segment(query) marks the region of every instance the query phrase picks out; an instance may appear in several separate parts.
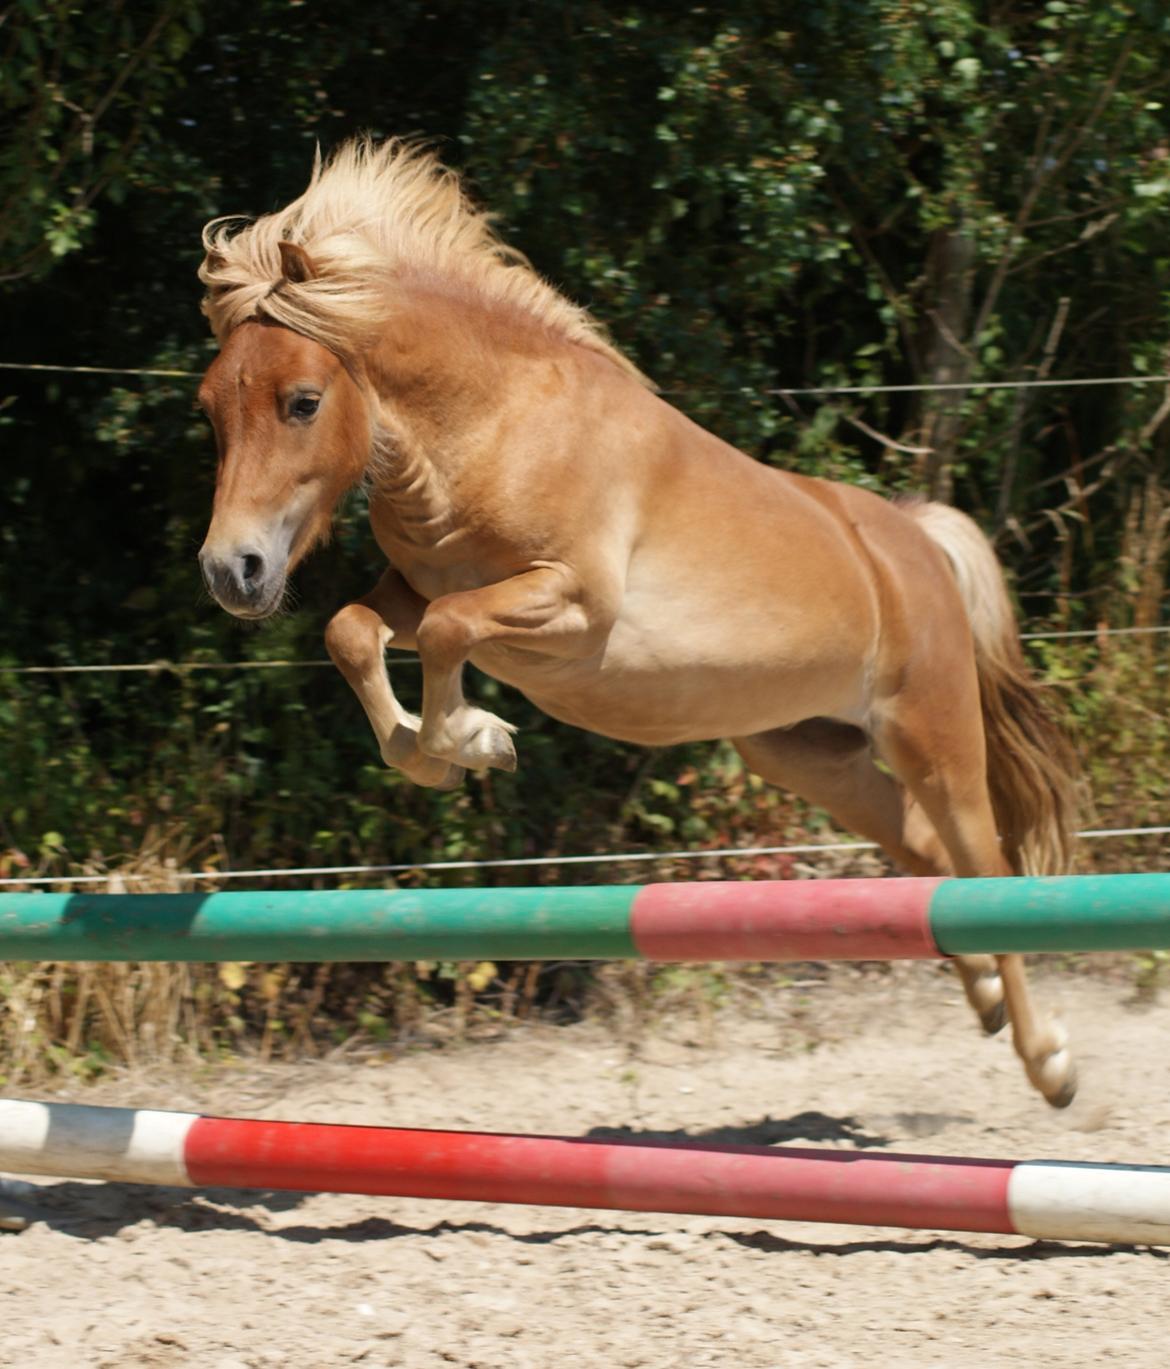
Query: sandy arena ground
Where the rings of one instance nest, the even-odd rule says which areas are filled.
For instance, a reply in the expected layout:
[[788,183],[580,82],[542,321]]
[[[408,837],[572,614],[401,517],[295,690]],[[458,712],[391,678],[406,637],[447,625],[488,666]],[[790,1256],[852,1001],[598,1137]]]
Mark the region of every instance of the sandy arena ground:
[[[1165,1366],[1168,1251],[1033,1243],[1029,1239],[320,1195],[210,1193],[40,1180],[48,1220],[0,1237],[0,1364],[15,1367],[306,1369],[327,1366],[793,1366]],[[1005,1037],[982,1040],[944,967],[840,968],[825,981],[770,988],[738,1011],[657,1013],[650,1022],[521,1027],[493,1042],[291,1066],[234,1066],[185,1075],[132,1076],[60,1097],[293,1119],[589,1134],[612,1132],[1007,1157],[1159,1162],[1170,1123],[1169,1006],[1136,1001],[1130,976],[1051,971],[1037,980],[1041,997],[1061,1008],[1080,1062],[1081,1096],[1067,1113],[1053,1113],[1028,1090]]]

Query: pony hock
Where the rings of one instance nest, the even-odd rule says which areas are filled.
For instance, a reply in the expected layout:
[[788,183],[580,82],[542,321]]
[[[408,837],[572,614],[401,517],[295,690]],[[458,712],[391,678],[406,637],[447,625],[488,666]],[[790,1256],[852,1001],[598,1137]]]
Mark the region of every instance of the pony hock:
[[[366,482],[372,530],[389,566],[371,592],[339,612],[326,630],[329,653],[365,708],[384,759],[420,784],[450,788],[469,770],[516,765],[511,726],[465,699],[461,679],[466,661],[520,690],[552,717],[609,736],[649,746],[730,737],[750,767],[875,841],[910,875],[979,877],[1066,870],[1076,788],[1071,752],[1024,663],[1009,600],[991,547],[968,518],[939,504],[889,504],[866,491],[768,468],[703,431],[663,401],[589,316],[541,280],[465,198],[456,177],[427,153],[398,142],[354,141],[315,167],[306,193],[284,209],[249,223],[218,221],[204,229],[205,310],[222,348],[199,390],[221,452],[212,517],[201,559],[209,587],[227,610],[254,619],[278,607],[289,571],[327,534],[333,509],[345,489]],[[1010,1019],[1015,1046],[1034,1085],[1057,1106],[1072,1099],[1074,1074],[1060,1027],[1033,1008],[1019,957],[963,956],[957,963],[969,999],[988,1031]],[[384,664],[385,647],[418,652],[424,677],[421,716],[411,715],[394,696]]]

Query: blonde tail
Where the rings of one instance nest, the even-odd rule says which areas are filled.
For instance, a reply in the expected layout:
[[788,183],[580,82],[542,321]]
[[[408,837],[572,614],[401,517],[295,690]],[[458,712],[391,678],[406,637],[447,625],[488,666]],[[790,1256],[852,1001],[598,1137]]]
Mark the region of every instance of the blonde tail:
[[947,557],[952,567],[973,631],[987,750],[988,786],[1005,856],[1016,874],[1056,874],[1070,870],[1080,787],[1077,755],[1049,705],[1048,690],[1033,677],[1024,658],[1011,604],[993,547],[971,519],[949,506],[923,502],[906,508]]

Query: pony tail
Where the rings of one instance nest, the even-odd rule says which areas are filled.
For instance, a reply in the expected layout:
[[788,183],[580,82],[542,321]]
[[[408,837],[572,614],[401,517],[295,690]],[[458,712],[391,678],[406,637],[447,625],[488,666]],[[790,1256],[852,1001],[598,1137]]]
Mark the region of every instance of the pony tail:
[[973,632],[987,751],[987,782],[1006,860],[1016,874],[1042,875],[1064,873],[1071,869],[1081,787],[1078,760],[1071,742],[1050,705],[1050,691],[1034,677],[1024,657],[1006,584],[990,543],[970,518],[956,510],[938,503],[922,503],[906,509],[944,553],[952,567]]

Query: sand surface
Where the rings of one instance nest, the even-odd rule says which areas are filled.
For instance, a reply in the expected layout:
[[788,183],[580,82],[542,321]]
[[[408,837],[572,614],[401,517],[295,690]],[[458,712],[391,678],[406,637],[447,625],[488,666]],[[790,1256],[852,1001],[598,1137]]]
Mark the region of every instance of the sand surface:
[[[36,1197],[48,1219],[0,1236],[0,1363],[7,1366],[240,1368],[332,1366],[809,1366],[1166,1365],[1168,1251],[1036,1243],[1022,1238],[324,1195],[189,1191],[40,1179]],[[649,1013],[569,1026],[524,1025],[495,1040],[280,1066],[249,1064],[129,1075],[52,1095],[77,1100],[293,1119],[602,1135],[609,1133],[875,1148],[955,1155],[1160,1162],[1170,1121],[1170,1006],[1136,999],[1130,975],[1052,969],[1038,977],[1038,995],[1061,1009],[1080,1063],[1081,1095],[1066,1113],[1051,1112],[1026,1086],[1006,1038],[981,1039],[945,966],[840,967],[823,980],[765,987],[716,1010],[700,991]]]

